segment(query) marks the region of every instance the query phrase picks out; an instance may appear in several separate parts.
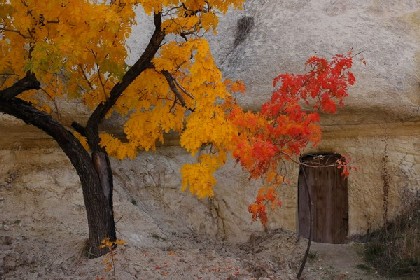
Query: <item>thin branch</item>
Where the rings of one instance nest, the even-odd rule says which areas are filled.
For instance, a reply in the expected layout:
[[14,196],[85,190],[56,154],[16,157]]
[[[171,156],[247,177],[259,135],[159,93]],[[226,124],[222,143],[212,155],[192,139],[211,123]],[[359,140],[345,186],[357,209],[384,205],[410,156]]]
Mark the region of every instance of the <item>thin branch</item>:
[[174,81],[175,80],[172,76],[168,71],[164,70],[165,71],[161,71],[161,74],[165,76],[165,78],[169,85],[171,89],[174,93],[176,97],[180,102],[182,106],[186,108],[187,106],[183,97],[179,91]]
[[102,81],[102,76],[99,65],[97,65],[97,71],[98,79],[101,85],[102,90],[104,97],[105,101],[107,97],[105,88],[105,84],[103,80]]
[[181,6],[175,6],[171,8],[168,8],[161,14],[165,17],[170,16],[172,14],[176,14],[177,11],[175,11],[179,9],[183,6],[179,5]]
[[182,92],[192,99],[194,99],[194,96],[192,95],[188,92],[180,85],[176,79],[173,79],[175,84],[180,88]]
[[309,253],[311,245],[312,237],[313,225],[312,206],[312,200],[309,188],[307,183],[307,179],[306,172],[304,168],[302,168],[303,173],[304,177],[305,186],[307,193],[307,198],[309,214],[310,218],[309,233],[307,246],[299,271],[297,275],[297,279],[301,279],[301,276],[305,267]]
[[41,91],[44,92],[47,97],[54,105],[57,117],[59,118],[57,119],[61,119],[61,115],[58,109],[58,105],[57,104],[56,99],[53,98],[53,96],[51,96],[49,92],[42,88],[41,87]]
[[91,82],[87,76],[82,66],[83,65],[79,63],[78,66],[83,76],[83,77],[86,81],[89,87],[93,90],[94,90],[94,88]]
[[22,33],[20,30],[8,29],[9,28],[0,27],[0,31],[9,32],[16,33],[25,39],[30,39],[31,37]]
[[353,58],[365,52],[367,50],[363,50],[359,51],[360,52],[353,54],[355,55],[353,55],[349,57]]
[[[185,100],[182,95],[179,91],[177,86],[177,82],[176,81],[168,71],[165,70],[160,73],[165,76],[166,80],[168,83],[171,89],[174,93],[176,98],[174,102],[174,104],[171,108],[171,111],[174,106],[177,99],[178,99],[183,107],[193,112],[196,111],[192,108],[188,107],[186,103],[185,104]],[[186,91],[180,87],[181,90],[185,93],[186,93]],[[188,96],[194,98],[189,94],[187,94]]]
[[47,20],[46,23],[49,24],[59,24],[60,23],[59,19],[55,19],[57,20]]
[[101,86],[103,95],[105,100],[107,99],[107,95],[105,90],[105,86],[101,76],[101,72],[100,67],[97,61],[97,57],[96,53],[92,50],[90,50],[90,51],[94,57],[97,70],[98,79]]

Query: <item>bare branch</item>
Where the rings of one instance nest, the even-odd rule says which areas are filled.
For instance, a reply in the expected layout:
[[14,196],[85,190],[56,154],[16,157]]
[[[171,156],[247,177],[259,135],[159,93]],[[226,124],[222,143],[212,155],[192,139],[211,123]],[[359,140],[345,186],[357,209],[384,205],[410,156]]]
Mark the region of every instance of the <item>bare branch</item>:
[[9,32],[16,33],[18,34],[25,39],[28,39],[32,37],[29,36],[24,34],[20,31],[18,30],[10,29],[2,27],[0,27],[0,31]]
[[83,77],[87,83],[89,87],[93,90],[94,88],[91,82],[87,76],[82,66],[83,65],[79,63],[78,66],[80,70],[81,74],[82,72]]
[[34,74],[28,71],[25,77],[19,80],[11,86],[5,89],[0,91],[0,99],[10,99],[17,96],[25,91],[33,89],[40,89],[40,83],[36,78]]
[[46,97],[54,104],[55,112],[57,116],[57,117],[60,121],[61,117],[61,115],[58,108],[57,101],[48,91],[42,88],[41,87],[41,91],[45,93]]
[[97,69],[97,72],[98,80],[101,86],[103,95],[104,96],[104,100],[106,100],[107,96],[105,89],[105,85],[102,79],[102,76],[100,66],[99,66],[96,53],[92,50],[90,50],[95,60],[95,65]]
[[[174,92],[176,99],[174,100],[178,99],[182,106],[187,109],[193,112],[194,112],[194,109],[193,108],[189,108],[185,102],[185,100],[182,95],[179,91],[177,85],[179,85],[176,81],[168,71],[165,70],[161,72],[165,77],[171,89]],[[193,98],[193,96],[188,93],[181,87],[179,87],[180,89],[190,97]],[[174,107],[173,105],[171,109]],[[175,101],[174,103],[175,106]]]
[[180,88],[182,92],[192,99],[194,99],[194,96],[192,95],[188,92],[180,85],[176,79],[173,79],[175,84]]
[[176,97],[180,102],[183,107],[187,107],[184,99],[180,92],[179,92],[177,87],[174,81],[174,79],[168,71],[165,70],[161,72],[165,77],[171,89],[174,93]]
[[155,30],[144,52],[136,62],[124,75],[121,80],[111,90],[108,99],[104,102],[99,104],[94,111],[87,122],[86,131],[89,145],[92,149],[96,149],[98,147],[99,141],[98,133],[99,125],[112,107],[117,101],[127,87],[146,69],[151,67],[151,62],[160,47],[165,35],[161,27],[162,20],[161,13],[154,14],[154,20]]
[[86,137],[86,131],[85,127],[84,127],[80,124],[76,122],[72,122],[71,126],[72,128],[83,136]]

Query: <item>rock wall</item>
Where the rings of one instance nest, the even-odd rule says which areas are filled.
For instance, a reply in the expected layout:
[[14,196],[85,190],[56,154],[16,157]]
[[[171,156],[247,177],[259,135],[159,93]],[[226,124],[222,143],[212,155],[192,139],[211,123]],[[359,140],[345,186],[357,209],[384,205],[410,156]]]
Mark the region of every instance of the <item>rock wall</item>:
[[[350,50],[356,55],[353,69],[358,83],[351,89],[345,107],[334,116],[323,116],[323,140],[319,147],[308,148],[307,152],[335,152],[349,155],[358,169],[349,176],[349,235],[362,234],[379,227],[387,220],[393,219],[410,199],[420,199],[420,155],[418,151],[420,144],[420,1],[334,1],[324,0],[290,1],[248,0],[242,13],[234,11],[222,19],[218,34],[210,39],[224,74],[230,78],[244,80],[247,86],[247,94],[240,100],[244,106],[256,110],[271,94],[271,80],[280,73],[304,71],[304,61],[313,54],[327,57]],[[288,171],[292,187],[284,189],[284,205],[272,225],[296,230],[297,212],[297,166]],[[363,57],[367,64],[359,62],[357,57]]]
[[[241,79],[247,83],[248,92],[243,102],[251,107],[255,107],[267,99],[271,91],[271,80],[278,74],[284,72],[299,72],[304,70],[304,61],[314,54],[327,57],[352,50],[355,55],[359,53],[366,59],[366,66],[356,61],[354,68],[358,84],[352,89],[352,93],[347,102],[351,106],[367,108],[380,108],[404,114],[417,114],[420,103],[419,86],[420,54],[420,4],[417,0],[395,1],[381,1],[371,0],[362,2],[355,0],[344,1],[324,0],[278,0],[248,0],[242,12],[233,11],[222,19],[218,35],[212,38],[213,48],[225,75],[229,77]],[[240,27],[244,18],[250,18],[247,28]]]
[[[166,146],[153,153],[142,153],[136,160],[112,161],[116,191],[125,193],[123,198],[124,204],[132,204],[152,218],[163,232],[194,232],[213,236],[234,241],[245,241],[253,232],[263,230],[258,222],[252,222],[246,206],[255,198],[255,192],[259,182],[249,181],[247,175],[232,160],[217,173],[218,183],[215,190],[216,196],[212,199],[199,200],[189,194],[180,191],[180,179],[179,170],[181,165],[192,160],[179,146]],[[349,176],[349,235],[362,234],[382,226],[387,218],[389,222],[398,214],[410,198],[419,194],[420,166],[419,142],[412,141],[420,136],[420,131],[408,126],[390,132],[386,129],[373,131],[368,128],[362,128],[358,125],[357,135],[349,135],[349,130],[325,130],[324,140],[318,148],[306,151],[337,152],[349,155],[357,169]],[[73,186],[78,184],[78,177],[63,153],[57,147],[48,150],[44,148],[27,150],[11,149],[1,151],[0,189],[6,190],[9,185],[13,185],[21,195],[23,211],[30,209],[28,219],[37,220],[31,213],[46,211],[52,214],[55,221],[68,214],[53,209],[61,209],[53,203],[63,203],[56,199],[51,201],[51,197],[61,196],[80,211],[84,212],[81,197],[75,199],[67,194],[82,195]],[[292,163],[288,168],[287,175],[290,180],[290,184],[281,188],[282,207],[270,214],[269,228],[297,229],[297,183],[298,167]],[[16,207],[16,200],[11,205],[0,201],[3,214],[9,211],[18,216],[22,214]],[[8,194],[2,192],[2,199],[7,199]],[[117,202],[116,209],[121,206],[122,202]],[[71,192],[67,193],[66,188],[70,188]],[[40,193],[34,197],[34,191]]]
[[[420,174],[420,2],[415,0],[395,1],[366,1],[294,0],[290,1],[266,0],[248,0],[243,11],[231,12],[221,19],[219,34],[209,37],[217,60],[226,77],[245,80],[249,92],[239,101],[245,106],[256,110],[269,96],[271,91],[271,81],[279,72],[304,72],[304,61],[313,54],[327,56],[352,50],[362,54],[367,63],[366,67],[356,59],[354,69],[358,84],[351,89],[346,108],[334,115],[323,117],[323,142],[317,148],[308,148],[307,152],[335,152],[349,155],[358,170],[349,176],[349,235],[363,234],[381,226],[386,219],[392,220],[403,208],[407,199],[419,198]],[[179,170],[181,165],[192,160],[179,146],[164,146],[155,153],[141,153],[135,161],[112,161],[117,189],[125,189],[124,198],[157,221],[157,225],[170,231],[193,231],[238,241],[245,240],[252,232],[261,230],[260,224],[251,222],[246,206],[255,198],[255,191],[260,182],[249,181],[247,175],[231,161],[219,171],[215,198],[208,200],[198,200],[187,193],[180,192]],[[49,166],[51,160],[60,162],[60,168],[42,172],[39,176],[49,178],[45,196],[39,196],[39,204],[48,200],[49,187],[53,194],[61,184],[55,180],[77,181],[76,173],[52,140],[42,132],[10,117],[1,116],[0,123],[0,172],[0,191],[15,177],[12,166],[21,166],[18,178],[39,184],[36,171],[44,165]],[[291,183],[280,190],[284,206],[271,215],[269,227],[297,230],[297,166],[291,164],[287,173]],[[149,21],[139,21],[144,23],[131,39],[132,44],[141,45],[148,40],[143,31],[151,26]],[[63,119],[72,109],[72,103],[60,103]],[[1,213],[16,206],[0,201]],[[22,199],[27,196],[26,189],[22,189]],[[79,117],[83,118],[84,110],[78,110]],[[45,156],[46,146],[50,149],[49,156]],[[66,176],[60,176],[64,169]]]

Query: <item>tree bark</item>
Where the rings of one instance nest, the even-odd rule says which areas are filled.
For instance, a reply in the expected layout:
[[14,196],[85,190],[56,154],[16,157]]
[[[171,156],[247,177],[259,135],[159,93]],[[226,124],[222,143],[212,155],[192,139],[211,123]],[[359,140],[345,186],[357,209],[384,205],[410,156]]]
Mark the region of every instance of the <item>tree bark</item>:
[[[112,241],[116,241],[116,236],[115,223],[113,209],[113,182],[112,171],[108,154],[103,150],[92,152],[92,162],[97,175],[98,175],[102,192],[101,199],[105,199],[99,202],[103,207],[98,211],[94,206],[91,213],[92,221],[88,221],[89,227],[89,240],[94,240],[92,246],[89,246],[89,257],[95,257],[106,252],[100,250],[96,252],[97,245],[105,238],[109,238]],[[87,209],[88,208],[87,204],[90,200],[84,202]],[[89,198],[89,194],[83,197]],[[101,221],[98,225],[97,220]],[[93,234],[97,233],[97,235]]]
[[112,174],[109,161],[108,156],[104,151],[94,151],[91,156],[83,147],[74,135],[61,124],[53,119],[50,115],[44,113],[34,108],[32,105],[17,98],[5,99],[0,96],[0,112],[6,113],[22,120],[29,124],[33,125],[44,131],[54,139],[67,156],[76,170],[80,178],[86,211],[89,229],[89,237],[87,246],[87,250],[89,258],[93,258],[98,257],[106,253],[107,249],[100,249],[99,246],[103,239],[108,238],[114,242],[116,238],[115,225],[112,206]]

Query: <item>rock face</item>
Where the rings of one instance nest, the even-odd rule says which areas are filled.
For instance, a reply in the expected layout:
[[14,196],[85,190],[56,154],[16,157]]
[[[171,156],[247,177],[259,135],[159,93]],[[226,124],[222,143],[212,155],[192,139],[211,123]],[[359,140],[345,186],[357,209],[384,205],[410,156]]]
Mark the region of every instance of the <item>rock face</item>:
[[[351,106],[368,108],[379,107],[400,112],[416,114],[420,102],[418,74],[420,66],[419,48],[420,32],[419,28],[420,20],[419,2],[415,0],[401,1],[365,1],[361,3],[355,0],[345,1],[297,1],[248,0],[243,12],[233,11],[221,21],[218,35],[213,38],[213,48],[225,75],[243,80],[247,83],[248,93],[243,102],[252,107],[263,103],[271,93],[271,80],[280,73],[304,71],[304,62],[313,54],[327,57],[352,50],[354,54],[360,53],[366,59],[366,66],[356,61],[354,68],[358,83],[352,90],[352,94],[347,102]],[[246,28],[240,23],[248,18]]]
[[[240,101],[249,108],[256,109],[271,95],[271,79],[281,72],[303,72],[305,59],[314,54],[326,57],[352,49],[355,54],[360,53],[367,62],[366,67],[355,58],[354,71],[358,84],[351,89],[346,108],[331,116],[325,116],[322,121],[324,131],[322,144],[315,148],[309,148],[307,152],[333,152],[349,155],[358,169],[349,176],[349,235],[363,234],[379,227],[399,214],[407,199],[419,198],[420,174],[420,4],[417,0],[394,1],[371,1],[281,0],[248,0],[243,11],[233,11],[221,19],[218,35],[209,37],[216,57],[226,77],[244,80],[249,91]],[[182,230],[188,229],[193,231],[238,241],[246,239],[252,232],[261,230],[261,225],[251,222],[246,206],[254,199],[256,187],[261,183],[249,181],[246,174],[231,161],[219,171],[215,198],[210,200],[197,200],[187,193],[180,192],[179,170],[181,165],[192,160],[178,146],[166,146],[154,153],[141,153],[135,161],[113,161],[115,184],[128,192],[124,195],[133,204],[137,204],[163,227]],[[67,170],[64,177],[52,172],[48,176],[51,180],[49,187],[54,188],[56,180],[77,180],[76,174],[52,140],[41,132],[9,117],[0,116],[0,146],[2,150],[0,188],[7,187],[8,182],[14,179],[13,166],[19,162],[24,167],[19,174],[21,180],[32,180],[36,187],[37,175],[32,171],[51,160],[63,161],[61,168]],[[288,173],[290,184],[280,190],[284,206],[271,215],[269,227],[297,230],[297,187],[298,167],[291,164]],[[134,44],[141,45],[148,38],[135,36],[131,39]],[[71,110],[72,104],[63,104],[63,117]],[[46,147],[53,147],[51,156],[44,156]],[[16,207],[2,203],[1,218],[7,207]],[[45,203],[46,197],[40,197],[38,203]],[[25,177],[26,171],[34,176],[30,178]],[[133,236],[133,241],[142,238]]]
[[[307,152],[334,152],[350,156],[358,170],[349,176],[349,235],[365,233],[381,226],[394,217],[410,199],[419,199],[420,171],[420,82],[418,74],[420,70],[420,1],[307,1],[285,1],[251,0],[246,2],[245,9],[239,13],[235,11],[222,19],[218,35],[210,39],[224,74],[230,78],[244,80],[247,86],[247,94],[240,101],[249,108],[256,109],[270,96],[272,79],[281,72],[304,72],[304,61],[313,54],[327,57],[350,50],[364,58],[367,64],[360,63],[356,55],[353,69],[357,80],[346,102],[346,107],[333,116],[323,116],[323,141],[317,148],[308,148]],[[296,187],[298,171],[295,165],[289,172],[291,186],[284,189],[284,204],[271,225],[297,229]]]

